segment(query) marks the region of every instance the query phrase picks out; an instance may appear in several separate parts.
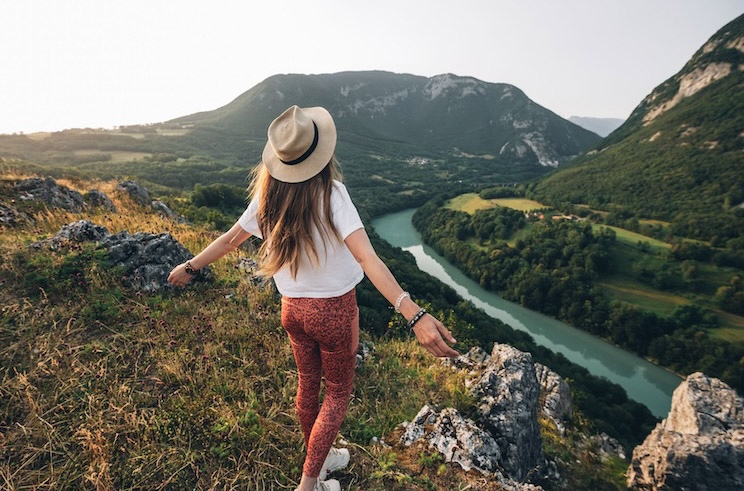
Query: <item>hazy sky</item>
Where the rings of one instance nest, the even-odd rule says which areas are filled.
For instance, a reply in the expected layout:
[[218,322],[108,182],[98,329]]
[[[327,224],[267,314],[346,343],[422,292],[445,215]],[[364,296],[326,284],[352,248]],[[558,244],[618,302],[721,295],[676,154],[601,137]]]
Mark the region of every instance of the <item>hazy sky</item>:
[[697,49],[721,27],[744,12],[744,0],[339,0],[233,0],[0,0],[0,133],[45,131],[76,127],[110,127],[126,124],[158,122],[224,105],[269,76],[279,73],[331,73],[350,70],[382,70],[428,76],[449,73],[518,86],[533,100],[566,118],[572,115],[625,118],[654,87],[678,71]]

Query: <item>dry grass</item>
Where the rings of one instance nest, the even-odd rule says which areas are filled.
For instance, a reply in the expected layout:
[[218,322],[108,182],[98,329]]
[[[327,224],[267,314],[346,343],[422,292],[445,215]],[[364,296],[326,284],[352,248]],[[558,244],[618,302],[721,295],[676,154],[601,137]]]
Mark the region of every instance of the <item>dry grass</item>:
[[469,214],[473,214],[477,211],[485,209],[490,209],[498,206],[510,208],[522,211],[531,211],[545,208],[545,205],[530,199],[516,198],[482,199],[477,193],[466,193],[448,201],[445,207],[458,211],[463,211]]

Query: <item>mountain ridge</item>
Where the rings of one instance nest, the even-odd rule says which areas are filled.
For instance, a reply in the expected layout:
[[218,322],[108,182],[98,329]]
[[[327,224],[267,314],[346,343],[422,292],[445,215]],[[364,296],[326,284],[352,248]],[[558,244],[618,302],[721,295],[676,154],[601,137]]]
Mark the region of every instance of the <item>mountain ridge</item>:
[[349,71],[331,74],[309,75],[273,75],[220,108],[177,118],[168,122],[194,128],[213,126],[227,133],[240,132],[250,138],[264,138],[266,128],[273,118],[291,104],[325,106],[335,117],[339,133],[396,142],[447,155],[459,150],[471,154],[488,154],[507,160],[517,160],[553,167],[574,156],[600,139],[597,135],[566,120],[531,100],[518,88],[512,85],[484,82],[475,78],[445,74],[429,77],[380,71],[355,72]]

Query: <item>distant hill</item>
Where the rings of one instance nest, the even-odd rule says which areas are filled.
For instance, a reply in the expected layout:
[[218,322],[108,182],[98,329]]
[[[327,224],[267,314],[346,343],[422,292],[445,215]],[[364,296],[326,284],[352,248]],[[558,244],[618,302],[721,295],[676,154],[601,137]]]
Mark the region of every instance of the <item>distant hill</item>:
[[374,210],[384,211],[392,207],[417,205],[427,189],[445,182],[468,187],[519,182],[541,176],[596,144],[601,138],[533,102],[517,87],[448,74],[431,77],[375,71],[312,75],[276,75],[265,80],[222,107],[157,124],[124,126],[115,130],[73,129],[55,133],[26,135],[0,135],[0,158],[20,159],[37,164],[56,177],[78,175],[107,179],[132,176],[154,188],[164,186],[163,192],[192,189],[197,184],[221,183],[244,186],[247,169],[260,161],[269,122],[290,105],[327,107],[335,117],[339,133],[338,155],[348,184],[362,193],[365,201],[378,203]]
[[570,116],[568,120],[578,125],[603,137],[608,135],[622,124],[625,120],[618,118],[600,118],[592,117]]
[[227,105],[213,111],[199,113],[169,121],[194,129],[265,140],[266,128],[272,119],[291,104],[325,106],[335,116],[342,142],[367,146],[379,143],[404,148],[413,153],[436,154],[441,157],[470,155],[482,156],[511,163],[518,162],[554,167],[599,141],[596,135],[560,117],[529,99],[521,90],[512,85],[488,83],[472,78],[445,74],[429,78],[412,75],[376,71],[372,72],[349,72],[320,75],[279,75],[271,77],[244,93]]
[[744,21],[744,14],[723,27],[698,50],[682,70],[654,89],[635,109],[627,121],[574,164],[550,174],[535,185],[534,191],[542,200],[554,203],[586,204],[600,210],[616,211],[629,217],[641,217],[672,221],[677,234],[701,238],[736,237],[741,233],[744,208]]

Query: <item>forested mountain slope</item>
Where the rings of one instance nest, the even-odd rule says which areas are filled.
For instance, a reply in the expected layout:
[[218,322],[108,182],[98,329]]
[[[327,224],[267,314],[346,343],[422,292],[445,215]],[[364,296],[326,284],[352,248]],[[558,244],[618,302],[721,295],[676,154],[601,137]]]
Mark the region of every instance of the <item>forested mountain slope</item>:
[[671,221],[675,232],[679,235],[703,238],[732,238],[741,236],[744,225],[744,15],[722,28],[699,49],[681,71],[660,85],[638,105],[626,122],[573,165],[560,169],[537,183],[533,190],[541,200],[555,204],[585,204],[595,209],[620,212],[629,217],[648,218]]

